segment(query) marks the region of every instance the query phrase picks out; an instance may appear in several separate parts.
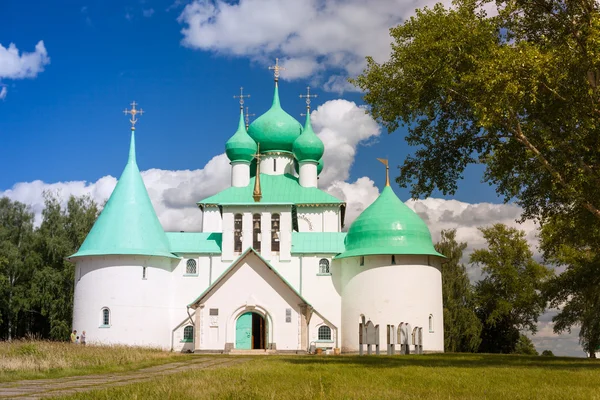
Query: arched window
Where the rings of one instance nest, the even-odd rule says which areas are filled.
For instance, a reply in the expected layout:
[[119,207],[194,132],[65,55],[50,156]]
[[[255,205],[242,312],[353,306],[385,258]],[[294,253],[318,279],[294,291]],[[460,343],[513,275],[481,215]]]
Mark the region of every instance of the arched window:
[[241,252],[242,250],[242,214],[235,214],[234,219],[234,252]]
[[193,338],[194,330],[193,326],[187,326],[184,328],[183,335],[183,341],[186,342],[193,342]]
[[254,214],[253,217],[253,248],[258,252],[260,252],[261,248],[261,215],[259,214]]
[[319,327],[318,332],[318,340],[329,341],[331,341],[331,330],[328,326],[324,325],[323,325]]
[[319,262],[319,274],[330,274],[330,267],[329,260],[325,259],[321,259]]
[[186,274],[193,274],[193,275],[197,274],[197,263],[195,259],[188,259],[186,265]]
[[272,236],[271,239],[271,251],[276,252],[280,251],[280,214],[273,214],[271,218],[271,232]]
[[102,322],[101,326],[106,327],[110,326],[110,310],[106,307],[102,309],[101,314],[101,322]]
[[434,325],[433,316],[431,313],[429,316],[429,332],[434,332]]

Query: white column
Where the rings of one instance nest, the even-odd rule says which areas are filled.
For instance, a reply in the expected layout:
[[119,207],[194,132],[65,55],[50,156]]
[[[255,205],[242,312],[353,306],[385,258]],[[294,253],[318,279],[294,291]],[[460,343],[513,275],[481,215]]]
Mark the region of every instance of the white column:
[[250,178],[250,163],[245,161],[236,161],[231,163],[232,168],[231,181],[231,186],[236,187],[244,187],[248,186]]
[[317,162],[309,161],[304,161],[300,163],[299,180],[300,185],[304,187],[317,187]]
[[248,247],[252,247],[253,243],[253,214],[250,212],[243,212],[242,235],[242,252],[246,250]]

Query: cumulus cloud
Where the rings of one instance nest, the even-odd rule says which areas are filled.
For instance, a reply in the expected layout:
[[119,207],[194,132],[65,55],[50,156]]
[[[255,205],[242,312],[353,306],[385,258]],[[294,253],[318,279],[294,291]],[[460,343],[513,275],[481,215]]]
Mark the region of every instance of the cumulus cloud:
[[51,62],[43,41],[39,41],[35,47],[35,51],[32,53],[22,52],[21,54],[14,43],[10,43],[7,49],[0,44],[0,79],[15,79],[34,78],[45,69],[43,67]]
[[326,89],[338,92],[355,89],[345,81],[348,76],[355,76],[365,68],[365,56],[370,55],[380,62],[386,60],[391,50],[389,28],[400,23],[413,14],[416,8],[434,5],[438,0],[378,0],[374,1],[350,0],[241,0],[238,4],[220,0],[209,2],[196,0],[186,6],[179,17],[179,22],[184,25],[182,43],[189,47],[223,54],[247,57],[263,63],[267,58],[281,57],[286,70],[282,74],[283,80],[319,76],[325,68],[335,70],[333,78],[325,77]]

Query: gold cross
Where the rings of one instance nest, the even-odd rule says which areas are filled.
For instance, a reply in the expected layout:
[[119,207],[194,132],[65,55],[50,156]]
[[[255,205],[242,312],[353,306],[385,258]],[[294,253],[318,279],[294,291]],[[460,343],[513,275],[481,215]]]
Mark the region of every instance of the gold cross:
[[246,107],[245,117],[245,121],[246,129],[248,129],[249,125],[249,117],[257,115],[253,113],[251,115],[249,112],[249,107]]
[[252,96],[250,95],[244,95],[243,92],[243,87],[240,87],[240,95],[233,96],[233,98],[239,98],[240,100],[239,99],[240,108],[243,109],[244,102],[244,98],[249,98]]
[[286,69],[283,67],[279,66],[278,58],[276,58],[276,61],[275,66],[268,66],[269,70],[273,70],[274,72],[275,82],[277,82],[279,78],[280,74],[280,71],[284,71]]
[[137,115],[143,115],[144,111],[140,108],[138,111],[136,108],[137,103],[134,101],[131,103],[132,109],[130,110],[125,109],[124,112],[125,115],[130,114],[131,116],[130,123],[131,121],[132,126],[132,130],[135,130],[135,124],[138,122]]
[[309,99],[319,97],[315,94],[311,95],[310,92],[310,86],[307,86],[307,94],[305,95],[299,95],[300,98],[305,98],[306,106],[308,111],[310,111],[310,106],[311,100]]

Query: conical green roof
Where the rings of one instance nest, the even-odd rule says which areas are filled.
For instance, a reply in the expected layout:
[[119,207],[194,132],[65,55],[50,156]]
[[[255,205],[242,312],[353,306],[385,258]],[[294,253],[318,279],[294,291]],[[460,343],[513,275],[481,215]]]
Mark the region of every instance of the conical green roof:
[[293,142],[293,151],[294,155],[298,161],[311,161],[318,162],[322,158],[324,151],[324,145],[320,138],[316,136],[311,125],[310,112],[307,112],[305,126],[301,135]]
[[226,143],[226,153],[230,161],[242,161],[251,162],[257,150],[257,144],[248,134],[245,127],[243,109],[240,112],[240,118],[238,128],[236,132]]
[[170,251],[168,239],[157,217],[149,197],[136,162],[134,130],[131,134],[131,143],[128,162],[114,190],[99,217],[76,254],[69,257],[97,256],[106,255],[128,255],[159,256],[177,258]]
[[274,94],[273,103],[270,109],[264,114],[259,117],[249,126],[248,133],[255,142],[260,143],[260,148],[261,152],[276,151],[292,151],[293,143],[300,135],[302,131],[302,127],[300,123],[281,108],[278,91],[278,87],[276,84]]
[[390,187],[386,186],[378,198],[366,209],[360,215],[351,225],[345,240],[345,251],[335,258],[341,258],[372,255],[422,255],[443,256],[436,251],[433,245],[429,229],[422,219],[399,199]]

